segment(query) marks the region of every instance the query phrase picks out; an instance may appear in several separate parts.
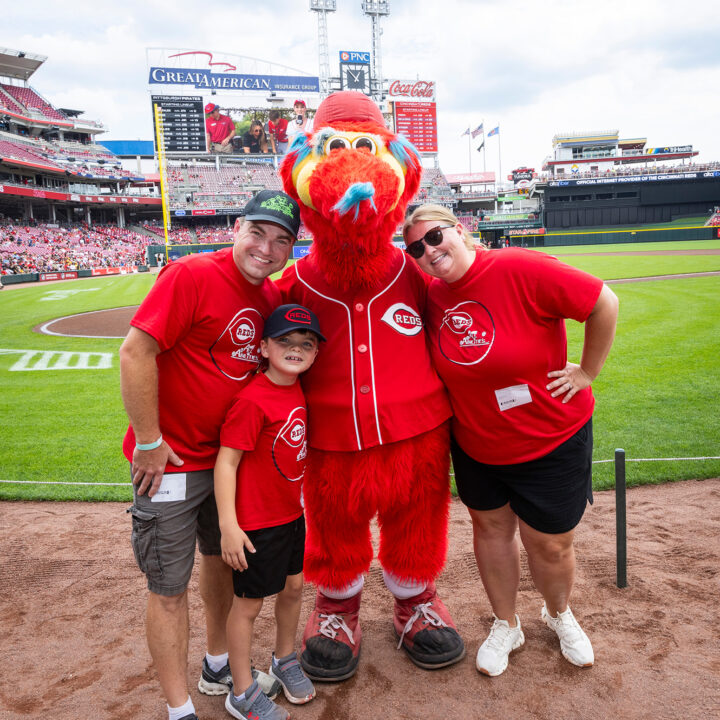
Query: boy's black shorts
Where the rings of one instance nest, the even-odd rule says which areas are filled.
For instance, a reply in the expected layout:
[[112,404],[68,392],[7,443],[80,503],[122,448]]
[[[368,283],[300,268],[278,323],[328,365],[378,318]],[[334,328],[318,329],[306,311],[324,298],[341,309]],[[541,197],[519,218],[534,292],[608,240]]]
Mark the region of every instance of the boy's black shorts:
[[526,462],[509,465],[490,465],[478,462],[464,452],[452,438],[451,451],[458,493],[463,503],[471,509],[482,511],[497,509],[509,503],[516,515],[531,527],[540,532],[554,534],[568,532],[578,524],[583,515],[588,501],[592,504],[592,458],[593,439],[592,418],[570,438],[545,456]]
[[245,532],[255,547],[256,553],[245,552],[248,568],[242,571],[233,570],[233,585],[235,595],[239,597],[262,598],[276,594],[283,590],[288,576],[303,572],[305,537],[305,519],[302,515],[297,519],[287,524]]

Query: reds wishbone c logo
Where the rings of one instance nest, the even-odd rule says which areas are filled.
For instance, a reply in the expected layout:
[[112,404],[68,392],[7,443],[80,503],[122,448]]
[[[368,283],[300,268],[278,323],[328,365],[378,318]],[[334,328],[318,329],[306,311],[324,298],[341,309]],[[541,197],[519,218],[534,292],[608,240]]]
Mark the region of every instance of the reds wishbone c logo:
[[447,311],[443,319],[443,325],[445,325],[453,332],[457,334],[465,334],[473,324],[472,317],[467,312],[453,311]]
[[423,328],[423,322],[416,310],[402,303],[395,303],[386,310],[381,319],[396,331],[407,336],[414,336],[421,332]]
[[278,433],[273,443],[272,450],[272,458],[278,472],[288,481],[295,482],[302,479],[304,472],[302,462],[306,454],[306,425],[305,420],[306,414],[304,406],[293,409],[285,423]]

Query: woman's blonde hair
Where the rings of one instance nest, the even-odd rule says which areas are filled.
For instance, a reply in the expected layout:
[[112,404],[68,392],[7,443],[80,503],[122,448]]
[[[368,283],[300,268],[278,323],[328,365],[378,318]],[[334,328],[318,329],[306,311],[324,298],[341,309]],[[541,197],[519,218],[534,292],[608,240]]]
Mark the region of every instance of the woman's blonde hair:
[[[405,219],[402,230],[403,239],[407,239],[407,233],[411,227],[420,222],[433,221],[454,226],[458,224],[458,219],[451,210],[443,206],[432,204],[426,204],[418,207],[409,215]],[[464,225],[462,227],[463,238],[465,246],[471,250],[477,249],[478,244]]]

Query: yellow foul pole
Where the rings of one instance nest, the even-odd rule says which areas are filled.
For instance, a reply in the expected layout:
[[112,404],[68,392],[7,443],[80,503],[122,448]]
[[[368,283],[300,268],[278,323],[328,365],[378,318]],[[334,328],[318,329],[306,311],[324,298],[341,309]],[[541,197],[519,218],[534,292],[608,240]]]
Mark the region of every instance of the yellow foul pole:
[[168,253],[169,238],[168,233],[170,222],[168,209],[167,186],[166,163],[165,153],[164,126],[160,107],[156,102],[154,105],[154,116],[157,144],[157,152],[160,182],[164,232],[165,244],[166,264],[169,260]]

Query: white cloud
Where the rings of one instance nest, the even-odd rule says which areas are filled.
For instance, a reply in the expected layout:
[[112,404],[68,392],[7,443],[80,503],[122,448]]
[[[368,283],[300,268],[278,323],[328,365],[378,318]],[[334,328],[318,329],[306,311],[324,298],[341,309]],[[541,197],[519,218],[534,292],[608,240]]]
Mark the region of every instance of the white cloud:
[[[539,166],[551,149],[552,136],[559,131],[618,129],[622,137],[647,137],[648,145],[693,144],[704,160],[720,159],[720,141],[715,130],[720,124],[720,50],[716,41],[720,24],[713,0],[689,0],[681,6],[669,0],[607,0],[601,4],[584,0],[444,0],[391,0],[391,16],[382,19],[382,64],[384,77],[419,77],[437,82],[440,164],[447,173],[468,170],[468,145],[463,130],[484,120],[486,130],[499,124],[503,174],[520,165]],[[3,19],[5,35],[0,44],[49,57],[30,83],[56,105],[85,110],[87,117],[102,120],[117,140],[152,137],[145,55],[146,47],[184,47],[254,57],[317,73],[317,19],[307,2],[214,0],[177,0],[171,6],[158,0],[127,0],[121,6],[78,0],[70,10],[46,0],[16,5]],[[328,16],[330,67],[336,71],[339,50],[371,50],[371,23],[362,14],[359,0],[339,0],[337,12]],[[498,138],[487,140],[487,169],[498,169]],[[481,138],[470,144],[473,170],[482,169],[482,155],[474,151]]]

